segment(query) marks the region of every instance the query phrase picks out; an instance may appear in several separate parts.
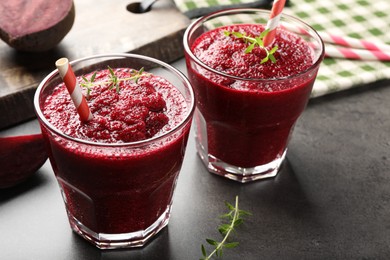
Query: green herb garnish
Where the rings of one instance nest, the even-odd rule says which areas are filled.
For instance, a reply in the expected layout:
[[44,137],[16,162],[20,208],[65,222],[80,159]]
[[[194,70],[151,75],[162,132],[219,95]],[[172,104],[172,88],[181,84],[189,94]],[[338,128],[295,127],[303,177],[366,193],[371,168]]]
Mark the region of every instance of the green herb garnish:
[[240,244],[237,242],[229,242],[229,237],[234,230],[239,225],[243,223],[243,219],[240,217],[247,215],[252,215],[248,211],[240,210],[238,207],[238,196],[236,196],[235,205],[233,205],[227,202],[225,203],[230,212],[220,216],[221,218],[228,219],[230,223],[221,224],[218,228],[219,233],[223,236],[223,240],[219,242],[213,239],[206,238],[206,242],[215,248],[211,253],[207,255],[206,248],[202,243],[201,247],[202,255],[203,257],[199,260],[210,260],[215,254],[217,257],[221,257],[224,248],[235,248]]
[[87,90],[87,95],[86,95],[88,99],[90,96],[92,86],[93,88],[95,78],[96,76],[96,72],[94,72],[94,73],[91,77],[89,81],[85,76],[82,76],[82,78],[84,82],[81,83],[81,86],[85,87]]
[[246,42],[250,44],[245,50],[244,52],[247,53],[251,53],[252,50],[257,46],[265,50],[266,54],[266,57],[262,59],[260,63],[262,64],[270,60],[274,63],[276,63],[276,59],[273,54],[275,53],[278,48],[278,46],[274,46],[271,50],[268,50],[268,48],[264,46],[264,42],[263,40],[265,36],[269,33],[268,29],[262,32],[258,37],[251,37],[243,33],[238,32],[234,32],[224,31],[225,36],[229,36],[233,35],[237,38],[243,39]]
[[143,66],[139,71],[132,69],[129,71],[129,75],[128,77],[120,78],[116,75],[113,69],[109,66],[108,65],[109,74],[110,74],[108,79],[107,80],[99,81],[95,81],[97,72],[94,72],[90,79],[88,79],[84,76],[82,76],[82,82],[80,83],[81,87],[83,87],[87,89],[87,98],[89,97],[93,87],[95,86],[102,85],[107,85],[110,90],[114,88],[118,94],[120,91],[120,82],[129,81],[133,81],[138,84],[138,80],[142,77],[151,75],[149,73],[145,73]]
[[115,74],[113,70],[109,65],[108,68],[108,69],[110,73],[109,81],[110,83],[109,89],[111,90],[111,89],[115,88],[117,93],[119,93],[119,80],[117,76]]

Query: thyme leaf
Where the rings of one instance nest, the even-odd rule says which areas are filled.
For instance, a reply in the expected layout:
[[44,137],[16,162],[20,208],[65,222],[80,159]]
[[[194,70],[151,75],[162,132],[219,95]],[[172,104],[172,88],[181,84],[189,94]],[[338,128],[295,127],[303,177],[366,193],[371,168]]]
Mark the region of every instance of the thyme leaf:
[[246,54],[251,53],[253,49],[257,46],[263,49],[266,53],[266,57],[262,59],[260,63],[262,64],[270,60],[272,63],[276,63],[276,59],[274,55],[278,48],[278,46],[274,46],[270,51],[265,45],[264,47],[264,42],[263,40],[265,36],[269,33],[268,29],[262,32],[258,37],[252,37],[245,34],[246,33],[236,32],[224,31],[225,36],[233,36],[237,38],[242,39],[247,43],[249,44],[247,48],[244,51]]
[[94,73],[91,77],[89,81],[85,76],[82,76],[83,82],[80,84],[87,89],[86,99],[87,97],[87,100],[90,96],[90,95],[93,85],[94,82],[96,77],[96,72],[94,72]]
[[110,90],[115,88],[117,93],[119,93],[119,82],[118,78],[115,74],[115,73],[111,67],[109,65],[108,68],[110,74],[109,78],[110,84],[109,88]]
[[233,242],[229,241],[229,237],[234,230],[241,224],[243,223],[243,216],[251,215],[251,213],[247,211],[239,209],[238,204],[238,196],[236,196],[235,201],[235,206],[227,202],[225,203],[229,211],[229,212],[220,216],[222,218],[228,220],[228,223],[221,224],[218,228],[219,233],[223,236],[222,240],[219,242],[213,239],[207,238],[204,240],[215,249],[211,253],[207,254],[206,248],[202,243],[201,247],[202,257],[200,260],[210,260],[214,255],[217,257],[222,257],[224,248],[234,248],[238,246],[240,242]]
[[145,72],[143,67],[139,70],[132,69],[129,71],[129,75],[126,77],[121,78],[116,75],[114,70],[109,66],[108,67],[109,74],[108,79],[100,81],[96,81],[97,72],[94,72],[90,79],[88,79],[84,76],[82,76],[82,80],[80,84],[82,88],[83,87],[86,88],[87,92],[87,98],[89,98],[91,92],[94,86],[96,86],[107,85],[109,90],[115,89],[118,94],[120,93],[120,84],[121,82],[130,81],[134,81],[136,84],[140,78],[144,76],[150,76],[151,74]]

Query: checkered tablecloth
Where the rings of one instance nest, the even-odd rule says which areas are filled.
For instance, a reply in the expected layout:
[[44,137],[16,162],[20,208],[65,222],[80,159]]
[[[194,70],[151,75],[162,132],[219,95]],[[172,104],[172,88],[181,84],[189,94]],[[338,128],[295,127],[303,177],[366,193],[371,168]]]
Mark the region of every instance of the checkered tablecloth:
[[[339,1],[317,0],[291,0],[283,12],[298,17],[315,28],[316,30],[339,35],[344,35],[361,39],[390,44],[390,0],[347,0]],[[362,85],[384,79],[390,79],[390,62],[368,61],[326,58],[320,68],[317,79],[314,86],[312,96],[314,97]],[[265,5],[265,1],[243,0],[174,0],[178,8],[185,14],[191,13],[190,10],[199,9],[204,13],[207,8],[211,11],[215,9],[215,6],[226,7],[239,6],[240,2],[244,7],[250,4]]]

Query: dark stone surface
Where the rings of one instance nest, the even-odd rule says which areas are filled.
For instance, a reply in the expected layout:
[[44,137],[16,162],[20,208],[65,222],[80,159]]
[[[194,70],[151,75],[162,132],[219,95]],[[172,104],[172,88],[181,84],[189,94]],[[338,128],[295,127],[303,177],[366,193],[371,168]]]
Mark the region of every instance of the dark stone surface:
[[[224,259],[389,259],[390,249],[390,82],[380,82],[372,85],[311,100],[306,110],[298,122],[290,144],[286,160],[281,171],[276,178],[247,184],[240,184],[208,173],[195,153],[194,138],[190,137],[187,153],[175,195],[170,224],[144,248],[132,250],[104,251],[98,250],[72,232],[69,227],[59,190],[48,161],[30,180],[14,188],[0,191],[0,259],[143,259],[199,259],[201,255],[200,246],[206,238],[220,239],[216,227],[221,223],[218,216],[226,211],[224,201],[233,203],[235,196],[239,196],[241,208],[252,212],[243,225],[238,228],[233,240],[241,242],[238,248],[225,250]],[[30,131],[36,124],[30,127],[24,127],[22,131]],[[12,129],[2,134],[11,134],[17,131]],[[178,62],[177,66],[183,69],[183,62]]]

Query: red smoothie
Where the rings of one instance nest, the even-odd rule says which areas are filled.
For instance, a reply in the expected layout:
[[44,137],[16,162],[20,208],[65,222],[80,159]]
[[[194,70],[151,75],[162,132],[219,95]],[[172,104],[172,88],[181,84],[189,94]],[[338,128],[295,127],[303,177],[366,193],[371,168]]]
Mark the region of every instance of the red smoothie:
[[[186,57],[189,78],[194,88],[197,101],[197,129],[198,150],[202,157],[209,157],[206,161],[206,165],[214,158],[218,158],[218,163],[225,163],[237,167],[239,172],[241,168],[250,169],[267,164],[278,158],[284,157],[287,144],[295,122],[306,106],[317,72],[318,67],[308,75],[307,71],[313,67],[314,59],[310,46],[303,39],[292,33],[282,30],[278,30],[274,42],[268,49],[272,49],[276,44],[278,48],[274,55],[276,62],[268,61],[264,63],[260,62],[267,56],[264,48],[256,47],[249,53],[244,52],[249,45],[248,41],[224,32],[239,32],[250,37],[258,37],[264,30],[264,26],[259,24],[237,24],[217,28],[203,33],[190,46],[190,51],[204,66],[199,66],[187,52]],[[218,172],[219,168],[212,170]]]
[[[164,78],[144,72],[138,79],[119,80],[118,86],[112,84],[111,72],[107,69],[76,78],[81,85],[94,118],[87,122],[80,122],[74,105],[64,84],[60,84],[54,88],[41,105],[43,115],[54,128],[68,136],[83,141],[71,140],[55,133],[42,124],[42,130],[50,145],[50,159],[65,201],[71,226],[75,231],[92,240],[104,240],[109,243],[110,237],[104,235],[136,233],[135,237],[142,240],[140,244],[150,236],[149,232],[159,226],[164,227],[168,221],[173,192],[183,158],[190,127],[187,116],[192,110],[179,90]],[[112,70],[118,79],[128,79],[133,70],[122,68]]]

